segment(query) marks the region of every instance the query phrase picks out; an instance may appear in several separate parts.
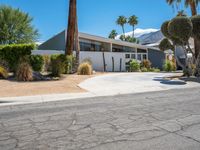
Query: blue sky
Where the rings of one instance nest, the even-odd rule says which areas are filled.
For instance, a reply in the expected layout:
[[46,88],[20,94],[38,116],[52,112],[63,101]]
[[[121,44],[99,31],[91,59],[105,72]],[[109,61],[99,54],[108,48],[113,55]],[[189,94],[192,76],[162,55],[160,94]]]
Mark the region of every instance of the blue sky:
[[[96,35],[107,37],[109,33],[112,29],[116,29],[121,34],[121,28],[115,24],[116,18],[120,15],[129,16],[134,15],[138,16],[139,20],[138,28],[144,28],[142,29],[150,28],[154,28],[159,29],[163,21],[170,19],[176,15],[177,10],[166,4],[165,0],[77,0],[78,4],[78,11],[79,31]],[[39,41],[44,41],[66,28],[67,24],[68,10],[68,6],[69,0],[0,0],[0,4],[4,4],[19,8],[23,11],[29,13],[34,19],[33,24],[39,31],[41,35]],[[126,25],[126,32],[132,31],[130,26]],[[183,5],[180,9],[184,9]]]

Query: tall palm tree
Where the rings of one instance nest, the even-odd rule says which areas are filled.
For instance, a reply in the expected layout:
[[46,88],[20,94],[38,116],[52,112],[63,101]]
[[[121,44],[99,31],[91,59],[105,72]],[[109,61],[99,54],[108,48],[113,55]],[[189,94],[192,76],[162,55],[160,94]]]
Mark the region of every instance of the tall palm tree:
[[72,55],[74,47],[75,39],[76,22],[77,18],[76,2],[76,1],[77,0],[70,0],[69,3],[69,10],[68,25],[67,33],[66,44],[65,54],[68,55]]
[[[192,14],[192,16],[197,15],[197,7],[200,1],[200,0],[184,0],[185,6],[188,7],[189,6],[191,10]],[[172,5],[176,3],[177,4],[179,4],[183,1],[181,0],[166,0],[169,5]]]
[[134,15],[130,17],[129,18],[128,23],[132,26],[133,30],[132,38],[134,38],[134,33],[135,27],[138,23],[138,17]]
[[115,31],[117,30],[112,30],[111,33],[110,33],[108,38],[112,39],[116,39],[114,38],[119,34]]
[[127,22],[127,18],[124,16],[119,16],[116,22],[116,24],[121,26],[122,28],[123,34],[125,38],[125,31],[124,26]]

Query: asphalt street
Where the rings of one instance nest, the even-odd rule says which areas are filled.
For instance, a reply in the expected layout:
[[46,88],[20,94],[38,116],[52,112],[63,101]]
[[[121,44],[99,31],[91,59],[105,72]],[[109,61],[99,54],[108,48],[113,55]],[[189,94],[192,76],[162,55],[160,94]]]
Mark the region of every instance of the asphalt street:
[[73,150],[159,150],[200,150],[200,88],[190,88],[188,89],[176,89],[165,91],[134,94],[119,95],[115,96],[69,100],[65,101],[18,105],[10,106],[0,106],[0,150]]

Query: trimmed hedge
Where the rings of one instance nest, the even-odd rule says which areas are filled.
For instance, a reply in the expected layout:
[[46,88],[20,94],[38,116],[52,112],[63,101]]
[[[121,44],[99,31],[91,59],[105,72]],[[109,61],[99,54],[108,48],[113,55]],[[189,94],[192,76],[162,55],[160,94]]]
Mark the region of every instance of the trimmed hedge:
[[9,45],[6,45],[2,46],[1,44],[0,49],[0,58],[1,58],[7,62],[11,71],[15,71],[20,59],[21,58],[28,55],[28,56],[31,55],[31,49],[32,51],[35,47],[35,45],[33,44],[13,44]]
[[171,21],[168,26],[168,30],[171,35],[176,38],[180,39],[183,43],[188,42],[189,38],[192,36],[193,26],[193,25],[190,19],[189,18],[180,16],[181,17],[176,17],[173,19]]

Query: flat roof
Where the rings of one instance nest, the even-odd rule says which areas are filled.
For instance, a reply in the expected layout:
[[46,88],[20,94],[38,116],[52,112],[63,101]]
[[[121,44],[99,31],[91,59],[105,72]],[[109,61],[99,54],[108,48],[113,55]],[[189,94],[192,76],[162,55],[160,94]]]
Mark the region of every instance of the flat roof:
[[161,51],[160,50],[160,49],[155,47],[147,46],[139,44],[133,43],[128,42],[119,40],[111,39],[99,36],[88,34],[80,32],[79,33],[79,38],[83,38],[91,40],[99,41],[101,42],[110,43],[123,46],[132,47],[144,49],[153,49]]

